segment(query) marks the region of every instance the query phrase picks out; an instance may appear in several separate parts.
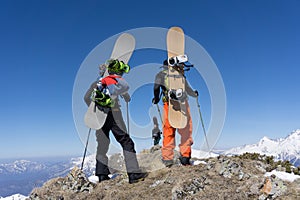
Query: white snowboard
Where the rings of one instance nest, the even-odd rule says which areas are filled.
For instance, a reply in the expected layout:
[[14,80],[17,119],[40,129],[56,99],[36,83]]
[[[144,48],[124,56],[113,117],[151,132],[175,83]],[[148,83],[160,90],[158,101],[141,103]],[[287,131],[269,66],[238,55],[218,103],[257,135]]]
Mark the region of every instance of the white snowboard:
[[[170,125],[175,128],[182,128],[186,127],[187,123],[187,107],[185,101],[181,102],[182,101],[173,100],[169,97],[168,121],[169,120]],[[184,55],[185,42],[183,30],[179,27],[171,27],[168,32],[167,35],[167,41],[168,59],[169,59],[176,56],[183,55]],[[182,89],[183,94],[185,91],[185,78],[183,74],[183,70],[181,73],[177,69],[176,71],[176,66],[170,66],[169,64],[168,71],[168,84],[169,90],[173,90]]]
[[[122,33],[118,38],[115,43],[110,59],[119,59],[117,60],[122,61],[126,64],[128,63],[131,56],[135,48],[135,39],[132,35],[127,33]],[[91,102],[87,111],[85,115],[84,120],[85,124],[90,128],[96,130],[102,128],[106,120],[108,110],[104,108],[105,109],[100,109],[96,106],[94,102]],[[106,70],[104,77],[108,75],[108,71]]]

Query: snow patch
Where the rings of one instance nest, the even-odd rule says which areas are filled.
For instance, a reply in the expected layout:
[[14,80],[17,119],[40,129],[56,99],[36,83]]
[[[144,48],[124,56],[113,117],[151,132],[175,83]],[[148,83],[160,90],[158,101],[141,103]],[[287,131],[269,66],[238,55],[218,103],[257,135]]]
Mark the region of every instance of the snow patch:
[[208,164],[204,161],[201,161],[197,160],[193,162],[193,165],[205,164],[203,165]]
[[91,182],[96,184],[99,183],[99,179],[98,176],[94,175],[93,175],[89,177],[88,176],[88,180]]
[[265,175],[263,176],[269,177],[274,174],[277,177],[285,181],[293,182],[294,181],[299,178],[300,178],[300,176],[298,175],[292,174],[294,173],[290,173],[279,171],[273,170],[273,171],[265,173]]

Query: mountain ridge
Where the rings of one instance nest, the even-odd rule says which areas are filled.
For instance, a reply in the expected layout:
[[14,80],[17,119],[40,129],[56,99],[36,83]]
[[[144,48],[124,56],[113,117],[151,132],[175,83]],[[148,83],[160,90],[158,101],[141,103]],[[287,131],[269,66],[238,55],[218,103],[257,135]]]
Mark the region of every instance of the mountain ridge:
[[300,166],[300,129],[297,129],[284,138],[275,139],[271,139],[265,136],[256,143],[254,144],[249,144],[227,150],[222,153],[225,155],[240,155],[247,152],[252,153],[258,153],[263,155],[264,154],[268,156],[274,156],[275,160],[287,160],[289,161],[296,166]]
[[[30,200],[47,199],[102,199],[106,200],[119,199],[137,200],[142,199],[156,200],[165,199],[179,200],[188,199],[231,199],[235,200],[244,199],[267,199],[296,200],[300,195],[300,176],[293,175],[294,181],[283,180],[270,171],[270,165],[264,160],[256,160],[239,156],[227,156],[221,155],[214,157],[199,159],[193,159],[193,163],[199,163],[188,166],[182,166],[179,161],[169,168],[164,166],[161,160],[161,153],[159,148],[145,150],[137,155],[139,163],[142,169],[149,172],[149,176],[143,181],[133,184],[128,184],[128,177],[123,167],[113,179],[96,184],[90,182],[83,171],[76,167],[65,177],[56,178],[48,181],[40,188],[35,188],[29,196]],[[113,159],[117,166],[121,164],[117,160],[122,157],[120,154]],[[267,159],[267,157],[259,157],[263,159]],[[269,176],[265,173],[269,171]],[[283,170],[282,167],[277,169]]]

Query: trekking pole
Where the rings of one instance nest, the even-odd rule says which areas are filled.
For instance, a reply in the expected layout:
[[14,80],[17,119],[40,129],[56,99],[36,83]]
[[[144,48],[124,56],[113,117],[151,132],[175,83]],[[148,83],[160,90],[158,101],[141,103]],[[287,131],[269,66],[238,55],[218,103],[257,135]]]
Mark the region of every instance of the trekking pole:
[[88,136],[87,139],[85,148],[82,162],[81,167],[81,171],[83,168],[84,162],[86,155],[88,144],[91,130],[91,128],[89,128]]
[[[157,108],[160,118],[162,125],[163,127],[163,121],[160,109],[158,103],[156,104]],[[163,92],[161,92],[159,96],[159,101],[161,99]]]
[[156,104],[160,118],[160,119],[163,127],[163,122],[160,109],[158,104]]
[[198,95],[197,97],[197,105],[199,113],[202,126],[205,138],[209,152],[210,152],[210,149],[209,144],[207,139],[206,130],[205,129],[203,120],[202,115],[200,108],[200,105],[198,99]]
[[129,135],[129,109],[128,102],[126,102],[127,118],[127,129]]

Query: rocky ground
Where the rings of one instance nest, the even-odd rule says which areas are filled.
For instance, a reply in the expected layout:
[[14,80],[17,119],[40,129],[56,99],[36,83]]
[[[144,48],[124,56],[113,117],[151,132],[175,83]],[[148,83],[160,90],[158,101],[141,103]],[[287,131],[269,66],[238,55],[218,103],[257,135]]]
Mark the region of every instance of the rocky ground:
[[[300,178],[293,182],[284,181],[273,175],[270,177],[263,176],[271,166],[260,160],[254,160],[241,157],[229,157],[221,156],[202,160],[199,165],[183,166],[177,163],[170,168],[166,168],[161,162],[160,151],[158,147],[148,150],[146,150],[138,155],[139,162],[142,168],[149,172],[149,176],[143,181],[133,184],[129,184],[126,174],[121,172],[116,178],[96,184],[89,182],[84,173],[76,167],[65,177],[52,179],[45,183],[41,188],[35,188],[28,199],[43,199],[63,200],[70,199],[89,199],[120,200],[118,199],[138,200],[173,199],[171,200],[184,199],[188,200],[205,199],[213,200],[216,199],[228,199],[232,200],[253,199],[265,200],[270,199],[295,200],[300,199]],[[111,159],[119,162],[110,165],[125,167],[121,160],[120,162],[121,155],[117,155]]]

